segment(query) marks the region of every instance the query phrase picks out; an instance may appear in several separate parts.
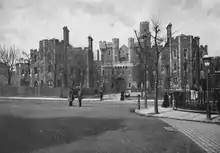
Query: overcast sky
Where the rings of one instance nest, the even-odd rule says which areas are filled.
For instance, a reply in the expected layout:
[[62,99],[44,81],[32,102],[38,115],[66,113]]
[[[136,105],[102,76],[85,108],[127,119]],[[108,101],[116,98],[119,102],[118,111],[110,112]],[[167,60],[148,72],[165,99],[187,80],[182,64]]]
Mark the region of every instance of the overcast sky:
[[201,44],[208,44],[209,54],[212,55],[220,55],[220,0],[0,0],[0,44],[13,45],[22,50],[28,51],[33,48],[38,48],[39,40],[54,38],[62,39],[62,27],[67,25],[70,30],[70,43],[76,47],[88,45],[87,38],[90,34],[94,40],[94,50],[98,49],[98,42],[101,40],[111,41],[113,37],[120,38],[120,45],[127,44],[128,37],[134,37],[134,29],[139,29],[139,21],[149,20],[155,16],[161,20],[163,31],[164,33],[167,24],[171,22],[173,26],[173,31],[180,33],[197,36],[200,36]]

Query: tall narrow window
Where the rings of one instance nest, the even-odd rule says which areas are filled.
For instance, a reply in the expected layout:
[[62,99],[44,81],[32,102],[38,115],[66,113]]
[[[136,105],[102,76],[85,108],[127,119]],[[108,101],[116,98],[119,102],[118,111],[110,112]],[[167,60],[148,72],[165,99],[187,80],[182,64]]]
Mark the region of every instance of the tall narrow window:
[[188,59],[186,58],[188,58],[187,55],[187,49],[186,48],[183,50],[184,54],[184,58]]
[[175,62],[174,65],[174,70],[177,70],[177,66]]
[[177,52],[175,48],[173,51],[173,56],[176,57],[177,56]]

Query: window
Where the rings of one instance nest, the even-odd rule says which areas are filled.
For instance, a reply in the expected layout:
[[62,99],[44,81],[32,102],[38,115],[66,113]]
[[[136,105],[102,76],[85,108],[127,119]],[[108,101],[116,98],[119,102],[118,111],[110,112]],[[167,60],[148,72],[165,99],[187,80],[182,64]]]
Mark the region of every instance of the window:
[[174,83],[178,83],[178,82],[177,78],[174,78]]
[[111,55],[111,52],[109,50],[109,55]]
[[128,74],[131,75],[131,70],[128,70]]
[[193,62],[193,70],[196,70],[196,64],[197,63]]
[[34,67],[34,74],[35,74],[39,73],[37,71],[37,67]]
[[112,75],[114,75],[114,69],[112,69]]
[[188,58],[187,55],[188,57],[187,53],[187,49],[186,48],[183,50],[184,54],[184,58],[188,59],[186,58]]
[[105,73],[104,70],[102,71],[103,75],[103,77]]
[[175,48],[173,51],[173,56],[176,57],[177,56],[177,52]]
[[129,81],[128,87],[129,85],[129,89],[131,87],[131,83]]
[[124,68],[122,71],[122,74],[124,74]]
[[177,66],[175,62],[174,65],[174,70],[177,70]]

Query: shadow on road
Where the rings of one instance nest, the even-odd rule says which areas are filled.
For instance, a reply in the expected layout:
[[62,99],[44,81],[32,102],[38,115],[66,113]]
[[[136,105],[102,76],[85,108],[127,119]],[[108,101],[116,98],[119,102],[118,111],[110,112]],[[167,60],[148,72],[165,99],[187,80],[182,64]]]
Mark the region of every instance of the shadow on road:
[[87,136],[91,136],[98,135],[104,132],[111,130],[116,130],[123,127],[122,119],[113,119],[93,118],[71,117],[60,118],[46,119],[32,119],[24,118],[9,116],[0,116],[0,142],[1,146],[0,148],[0,152],[9,153],[14,153],[14,152],[18,153],[23,152],[21,153],[30,152],[42,148],[49,147],[55,145],[69,143],[75,141]]

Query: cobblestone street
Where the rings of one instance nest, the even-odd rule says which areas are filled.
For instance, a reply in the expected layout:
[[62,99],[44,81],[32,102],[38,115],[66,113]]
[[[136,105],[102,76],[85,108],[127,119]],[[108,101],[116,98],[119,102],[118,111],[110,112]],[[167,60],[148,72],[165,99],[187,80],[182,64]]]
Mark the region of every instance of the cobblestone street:
[[220,125],[202,123],[192,122],[187,121],[183,121],[168,119],[160,119],[167,123],[176,128],[181,132],[187,136],[192,140],[199,146],[207,152],[210,153],[219,153],[220,151]]

